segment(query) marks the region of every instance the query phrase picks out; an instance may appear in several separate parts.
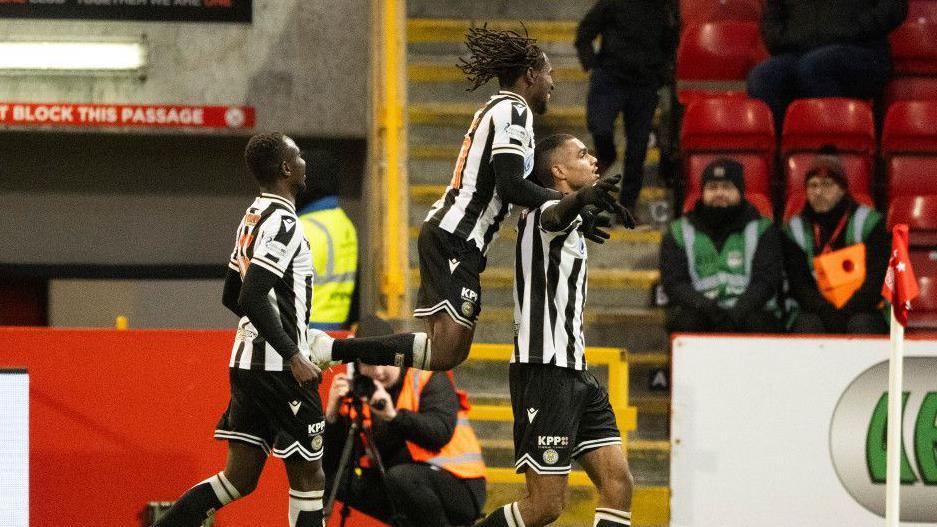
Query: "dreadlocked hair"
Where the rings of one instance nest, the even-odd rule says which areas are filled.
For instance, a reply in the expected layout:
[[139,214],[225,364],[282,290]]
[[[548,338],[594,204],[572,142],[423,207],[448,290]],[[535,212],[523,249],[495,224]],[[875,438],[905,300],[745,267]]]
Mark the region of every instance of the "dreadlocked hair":
[[481,27],[470,27],[466,35],[465,43],[471,55],[468,60],[460,57],[458,66],[473,85],[466,91],[473,91],[486,83],[492,78],[497,77],[502,87],[511,85],[530,68],[538,70],[545,65],[544,53],[541,48],[535,44],[536,40],[528,37],[527,28],[523,24],[525,35],[509,30],[491,30],[485,25]]

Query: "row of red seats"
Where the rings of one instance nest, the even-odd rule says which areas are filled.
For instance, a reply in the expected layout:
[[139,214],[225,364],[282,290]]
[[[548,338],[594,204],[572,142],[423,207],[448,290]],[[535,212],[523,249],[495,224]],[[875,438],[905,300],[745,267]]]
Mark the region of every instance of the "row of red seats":
[[684,26],[690,26],[707,22],[727,20],[760,21],[763,5],[763,0],[680,0],[680,13],[681,21]]
[[766,216],[772,217],[772,179],[778,161],[786,190],[786,203],[782,216],[785,221],[801,209],[805,203],[804,184],[805,174],[817,152],[826,145],[836,146],[844,165],[852,194],[862,203],[872,205],[872,181],[878,154],[885,163],[889,199],[888,224],[907,223],[911,227],[912,260],[920,279],[922,297],[911,326],[937,329],[937,101],[909,101],[894,103],[886,117],[880,148],[876,138],[871,109],[866,102],[848,99],[803,99],[790,104],[785,120],[778,152],[774,127],[769,108],[761,101],[737,97],[698,99],[687,108],[681,129],[681,148],[686,185],[683,211],[689,211],[699,198],[702,173],[706,165],[717,157],[732,157],[745,166],[746,198]]
[[[677,80],[678,100],[684,105],[701,96],[745,94],[745,78],[750,70],[769,55],[760,38],[757,18],[734,17],[726,13],[747,12],[739,7],[730,9],[729,5],[750,4],[753,13],[760,13],[760,1],[724,0],[684,0],[684,25],[677,53]],[[890,35],[894,65],[893,77],[885,89],[886,108],[893,101],[937,98],[937,0],[909,0],[908,16],[904,23]],[[694,8],[690,4],[704,3],[704,7]],[[698,18],[699,13],[709,13]],[[721,12],[717,5],[723,6]]]

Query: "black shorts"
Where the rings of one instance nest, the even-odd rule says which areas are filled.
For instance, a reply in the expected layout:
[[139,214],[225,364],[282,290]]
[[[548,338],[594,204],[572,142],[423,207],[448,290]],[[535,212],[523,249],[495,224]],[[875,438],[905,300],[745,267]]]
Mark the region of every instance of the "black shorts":
[[591,373],[548,365],[511,363],[509,370],[509,382],[514,418],[515,469],[520,474],[529,467],[538,474],[568,474],[571,469],[571,460],[598,448],[621,443],[621,438],[606,389],[600,385]]
[[323,452],[324,415],[317,387],[300,387],[290,371],[261,371],[229,368],[231,398],[227,408],[221,417],[214,433],[216,439],[242,442],[259,447],[267,453],[283,459],[295,456],[310,461],[321,459]]
[[481,310],[480,274],[484,270],[486,259],[472,242],[460,238],[442,229],[434,223],[424,222],[421,228],[418,240],[418,247],[420,271],[420,286],[414,316],[425,317],[444,310],[457,323],[468,328],[472,328]]

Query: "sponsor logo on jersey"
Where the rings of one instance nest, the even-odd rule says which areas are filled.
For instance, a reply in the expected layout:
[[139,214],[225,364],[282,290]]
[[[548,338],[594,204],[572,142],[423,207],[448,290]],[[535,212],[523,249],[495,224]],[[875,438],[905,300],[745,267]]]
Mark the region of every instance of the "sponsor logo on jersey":
[[299,401],[290,401],[289,405],[295,417],[295,415],[297,415],[299,410],[301,406],[301,402]]
[[539,410],[534,408],[528,408],[527,411],[527,416],[530,423],[533,421]]

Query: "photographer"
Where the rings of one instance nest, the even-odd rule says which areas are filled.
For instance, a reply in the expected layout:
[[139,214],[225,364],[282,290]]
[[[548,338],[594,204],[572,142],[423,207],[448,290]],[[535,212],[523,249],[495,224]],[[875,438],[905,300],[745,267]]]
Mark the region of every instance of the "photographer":
[[[478,442],[467,418],[467,402],[462,394],[456,392],[450,373],[360,364],[353,378],[343,372],[335,375],[329,392],[326,410],[325,452],[323,463],[329,490],[339,476],[338,499],[359,510],[389,523],[394,509],[413,525],[442,526],[470,524],[482,514],[486,489],[484,475],[485,469]],[[380,472],[374,462],[362,455],[363,449],[356,445],[355,453],[342,475],[337,475],[340,455],[350,427],[349,419],[343,415],[340,408],[352,398],[365,398],[369,402],[373,441],[386,471],[382,485]],[[358,334],[375,332],[367,326],[374,323],[372,319],[363,322]]]

